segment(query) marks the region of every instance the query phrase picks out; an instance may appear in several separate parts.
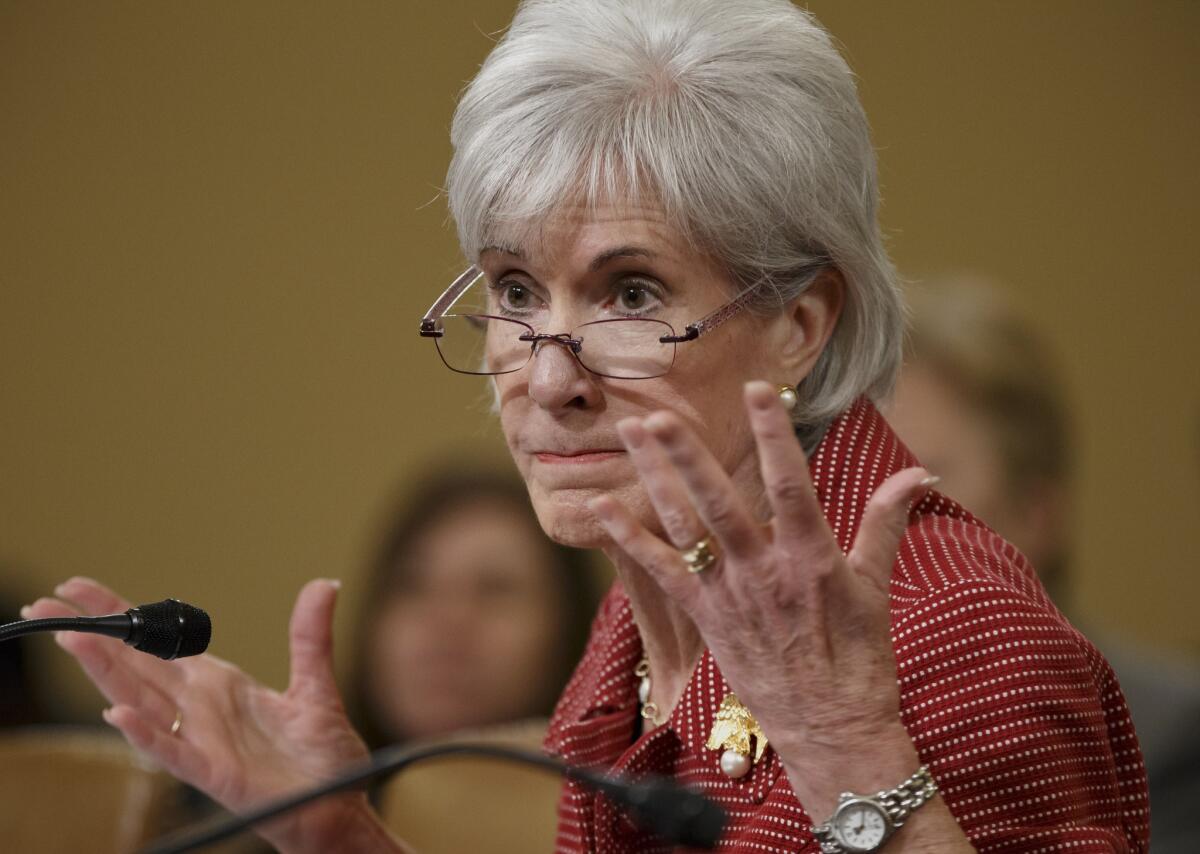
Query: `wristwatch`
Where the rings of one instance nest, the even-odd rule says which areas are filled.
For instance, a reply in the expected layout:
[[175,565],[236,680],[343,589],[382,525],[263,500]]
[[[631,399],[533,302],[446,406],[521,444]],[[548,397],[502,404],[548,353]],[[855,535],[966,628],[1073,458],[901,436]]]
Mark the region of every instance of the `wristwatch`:
[[937,793],[937,786],[926,766],[922,767],[897,788],[871,795],[842,793],[832,817],[824,823],[810,829],[819,842],[822,854],[865,854],[878,851],[883,845],[904,823],[912,813]]

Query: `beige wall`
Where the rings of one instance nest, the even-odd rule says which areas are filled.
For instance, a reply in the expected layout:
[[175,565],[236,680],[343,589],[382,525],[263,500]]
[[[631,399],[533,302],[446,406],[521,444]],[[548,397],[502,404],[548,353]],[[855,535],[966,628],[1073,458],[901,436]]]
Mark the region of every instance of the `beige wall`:
[[[342,576],[350,605],[382,503],[400,477],[448,454],[505,459],[478,383],[446,374],[414,322],[460,263],[437,191],[449,158],[446,133],[455,96],[511,13],[513,3],[257,3],[0,3],[0,585],[29,595],[72,573],[94,573],[141,602],[172,594],[209,608],[216,621],[214,649],[276,684],[285,678],[285,623],[295,589],[314,574]],[[881,153],[886,225],[898,264],[907,275],[966,268],[999,275],[1058,344],[1081,417],[1082,489],[1078,523],[1080,598],[1100,619],[1145,639],[1186,650],[1200,649],[1197,528],[1200,524],[1200,304],[1191,257],[1199,227],[1199,70],[1194,55],[1200,4],[1064,1],[1019,9],[993,3],[820,1],[810,5],[839,38],[858,73]]]

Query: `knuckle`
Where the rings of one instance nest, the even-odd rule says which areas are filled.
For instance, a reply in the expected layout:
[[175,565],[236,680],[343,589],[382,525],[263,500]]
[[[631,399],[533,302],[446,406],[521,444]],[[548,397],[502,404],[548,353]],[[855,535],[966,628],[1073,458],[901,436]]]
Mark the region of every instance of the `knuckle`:
[[798,504],[808,501],[812,495],[812,487],[802,479],[793,475],[778,478],[771,484],[771,492],[779,502],[787,504]]
[[724,502],[716,502],[705,507],[705,514],[713,530],[728,530],[734,528],[740,516],[732,506]]
[[691,515],[681,510],[673,509],[659,513],[663,528],[670,538],[678,544],[682,541],[688,541],[694,534],[695,527]]
[[697,465],[700,459],[700,455],[695,447],[686,442],[676,442],[668,447],[668,455],[672,462],[679,467],[691,467]]

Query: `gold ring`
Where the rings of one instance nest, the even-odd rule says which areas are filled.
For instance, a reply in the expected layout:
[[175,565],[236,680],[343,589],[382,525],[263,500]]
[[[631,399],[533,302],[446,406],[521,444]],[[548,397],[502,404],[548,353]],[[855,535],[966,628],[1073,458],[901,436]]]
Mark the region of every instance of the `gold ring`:
[[717,561],[717,556],[711,546],[711,537],[704,537],[689,549],[683,550],[679,553],[686,564],[690,573],[699,574],[711,567]]
[[169,731],[171,736],[178,736],[182,728],[183,722],[183,717],[182,710],[177,709],[175,717]]

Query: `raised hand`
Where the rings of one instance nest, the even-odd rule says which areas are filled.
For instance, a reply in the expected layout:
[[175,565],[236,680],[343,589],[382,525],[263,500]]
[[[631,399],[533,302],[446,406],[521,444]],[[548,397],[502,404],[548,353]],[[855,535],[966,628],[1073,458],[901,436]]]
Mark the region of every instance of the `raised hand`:
[[[701,441],[679,417],[667,411],[621,422],[619,429],[666,535],[659,537],[611,497],[599,497],[590,505],[618,547],[641,565],[690,616],[734,691],[754,715],[788,768],[795,788],[810,809],[832,808],[837,791],[803,791],[808,780],[835,779],[850,782],[840,770],[860,762],[888,765],[879,782],[903,779],[917,767],[916,753],[900,722],[896,671],[889,632],[889,581],[910,503],[929,489],[928,472],[918,468],[903,470],[882,483],[869,503],[852,552],[843,555],[823,515],[790,419],[772,387],[765,383],[749,383],[744,397],[756,443],[770,520],[761,522],[763,508],[753,507]],[[700,574],[690,573],[680,552],[710,536],[721,559]]]
[[[106,721],[121,731],[131,744],[156,758],[171,774],[201,790],[232,811],[240,811],[327,778],[367,755],[365,746],[349,723],[333,677],[331,625],[337,592],[337,583],[318,579],[307,584],[299,593],[290,622],[290,681],[284,693],[267,688],[230,663],[209,654],[173,661],[162,661],[129,648],[117,640],[87,634],[59,633],[56,641],[74,657],[112,705],[103,713]],[[279,820],[264,832],[277,847],[292,850],[333,850],[348,820],[366,813],[365,797],[351,794],[332,799],[299,812],[293,820]],[[55,598],[43,598],[21,610],[25,618],[105,614],[125,611],[130,604],[94,580],[74,577],[55,589]]]

